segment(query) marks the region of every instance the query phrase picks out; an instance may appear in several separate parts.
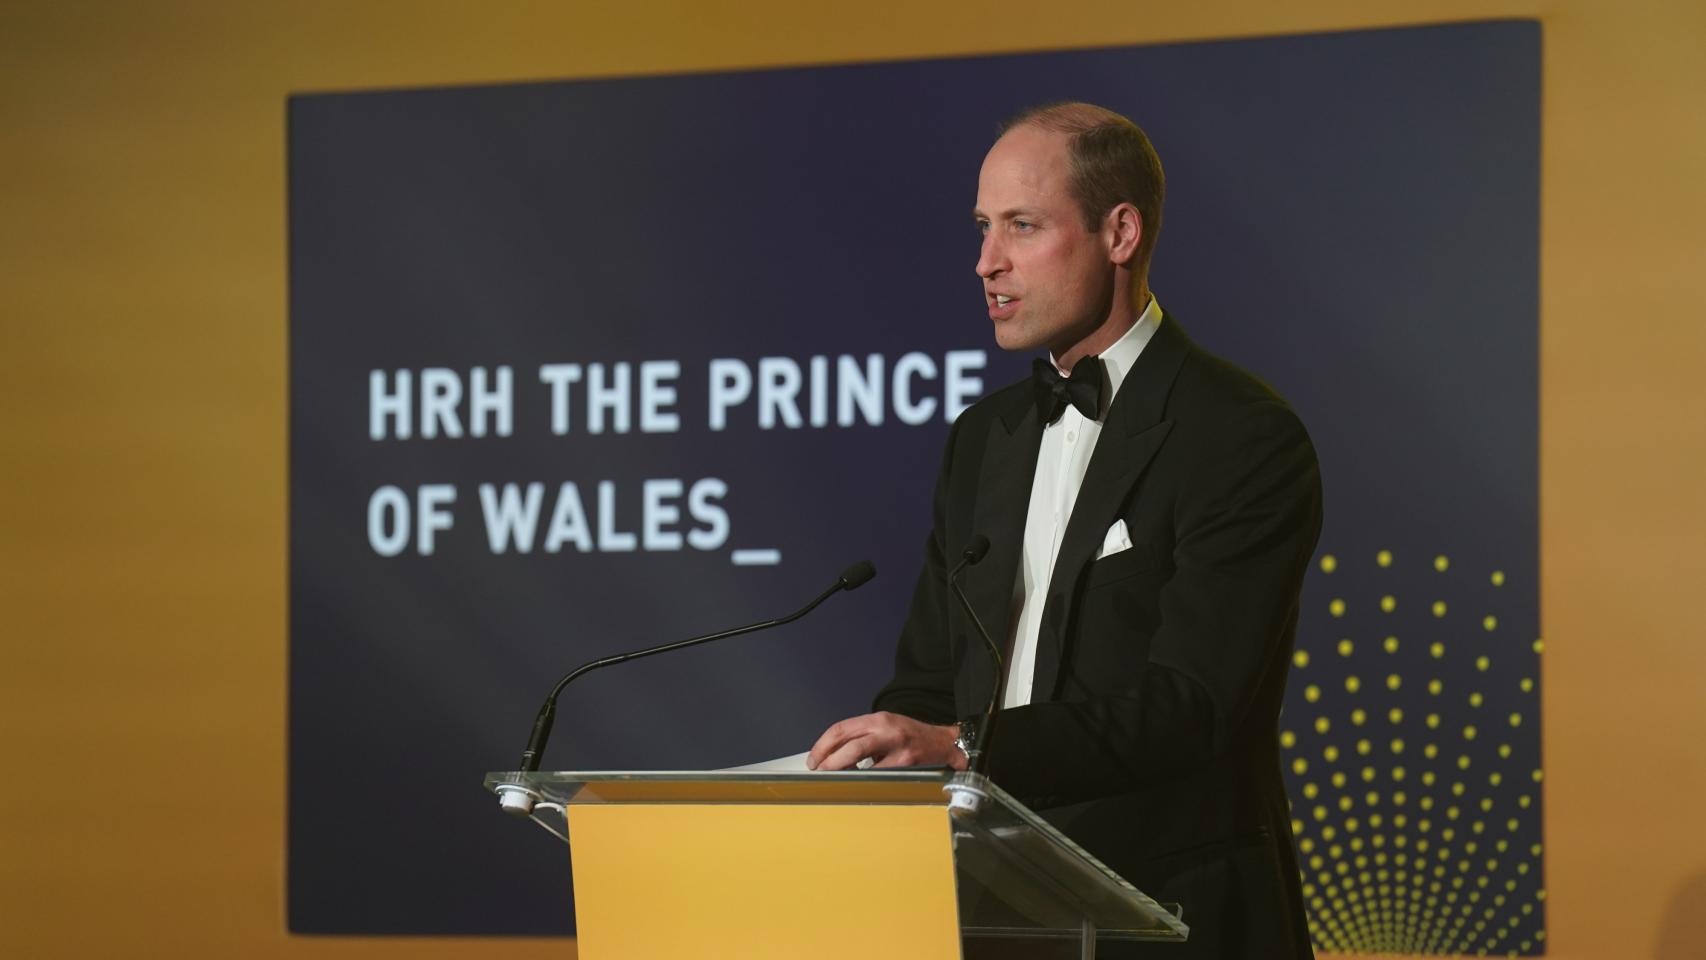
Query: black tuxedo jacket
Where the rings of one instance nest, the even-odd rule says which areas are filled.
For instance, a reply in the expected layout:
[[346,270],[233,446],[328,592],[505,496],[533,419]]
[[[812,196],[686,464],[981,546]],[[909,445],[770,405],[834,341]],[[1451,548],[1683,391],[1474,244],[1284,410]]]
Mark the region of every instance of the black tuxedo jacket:
[[[1158,901],[1181,903],[1192,932],[1188,944],[1132,948],[1141,957],[1311,957],[1278,752],[1277,721],[1296,629],[1301,583],[1320,531],[1322,496],[1316,455],[1302,424],[1281,398],[1257,379],[1194,345],[1171,316],[1165,316],[1109,408],[1053,569],[1038,644],[1031,705],[998,711],[989,737],[991,778]],[[897,653],[895,678],[876,696],[875,707],[942,724],[981,713],[998,679],[970,622],[945,588],[945,564],[980,533],[992,542],[986,558],[962,574],[962,586],[999,646],[1010,633],[1023,531],[1042,432],[1029,380],[1002,389],[966,410],[952,427],[935,497],[933,530]],[[1096,561],[1107,530],[1121,518],[1134,546]]]

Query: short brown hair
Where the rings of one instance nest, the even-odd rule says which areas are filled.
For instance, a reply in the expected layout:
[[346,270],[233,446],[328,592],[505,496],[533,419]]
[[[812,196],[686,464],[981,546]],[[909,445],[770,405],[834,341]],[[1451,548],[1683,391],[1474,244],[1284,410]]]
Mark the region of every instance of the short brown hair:
[[1146,134],[1131,120],[1106,108],[1082,102],[1061,102],[1030,108],[1009,119],[1001,128],[1002,135],[1019,126],[1032,126],[1067,135],[1071,177],[1068,187],[1080,208],[1087,229],[1096,231],[1111,208],[1128,201],[1141,213],[1142,233],[1137,257],[1146,272],[1161,226],[1166,183],[1161,162]]

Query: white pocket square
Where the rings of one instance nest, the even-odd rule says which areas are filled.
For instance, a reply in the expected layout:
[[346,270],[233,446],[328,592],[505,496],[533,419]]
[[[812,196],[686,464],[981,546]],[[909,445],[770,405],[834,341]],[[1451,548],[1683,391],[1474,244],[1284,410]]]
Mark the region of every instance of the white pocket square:
[[1123,519],[1117,519],[1107,532],[1102,544],[1095,557],[1096,561],[1132,548],[1132,544],[1126,524]]

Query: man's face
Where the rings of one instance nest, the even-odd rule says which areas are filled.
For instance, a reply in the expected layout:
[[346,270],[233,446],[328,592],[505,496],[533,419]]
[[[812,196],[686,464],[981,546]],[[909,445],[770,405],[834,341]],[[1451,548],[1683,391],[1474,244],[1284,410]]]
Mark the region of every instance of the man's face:
[[1068,136],[1026,125],[1007,132],[990,150],[981,169],[975,215],[983,240],[976,270],[981,279],[998,346],[1009,351],[1048,349],[1057,359],[1098,329],[1108,317],[1112,306],[1114,273],[1109,255],[1109,236],[1086,230],[1079,208],[1069,192]]

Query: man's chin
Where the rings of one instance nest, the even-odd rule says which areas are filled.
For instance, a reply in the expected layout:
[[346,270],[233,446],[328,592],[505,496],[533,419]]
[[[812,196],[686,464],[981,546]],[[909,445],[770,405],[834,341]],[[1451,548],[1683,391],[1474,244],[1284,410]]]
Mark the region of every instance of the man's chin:
[[995,323],[994,334],[997,346],[1006,352],[1034,352],[1043,349],[1042,338],[1010,325],[1012,324]]

